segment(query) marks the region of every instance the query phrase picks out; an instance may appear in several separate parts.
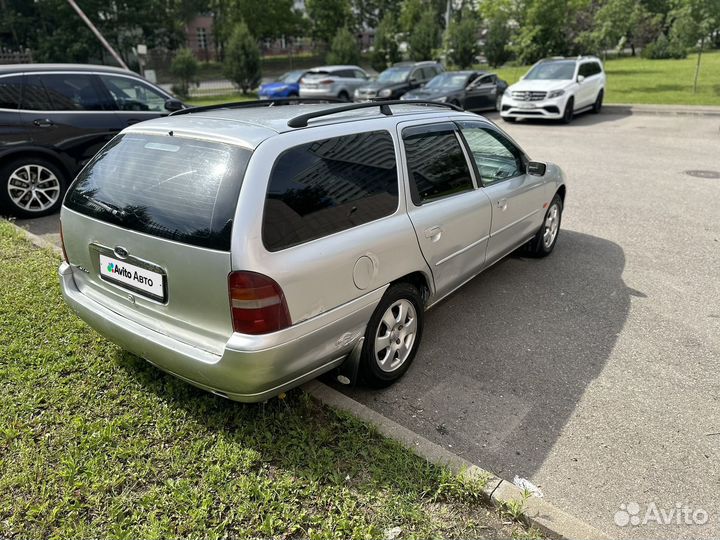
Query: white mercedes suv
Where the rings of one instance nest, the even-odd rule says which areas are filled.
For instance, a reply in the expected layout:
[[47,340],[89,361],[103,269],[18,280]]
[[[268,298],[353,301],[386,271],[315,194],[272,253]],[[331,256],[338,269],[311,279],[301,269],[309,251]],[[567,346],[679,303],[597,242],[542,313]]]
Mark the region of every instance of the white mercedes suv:
[[574,114],[590,109],[595,113],[600,112],[605,91],[606,77],[601,61],[597,57],[586,56],[574,58],[555,58],[542,60],[535,64],[519,82],[510,86],[503,95],[501,107],[501,116],[505,121],[512,122],[519,118],[535,118],[560,119],[566,123],[572,121]]

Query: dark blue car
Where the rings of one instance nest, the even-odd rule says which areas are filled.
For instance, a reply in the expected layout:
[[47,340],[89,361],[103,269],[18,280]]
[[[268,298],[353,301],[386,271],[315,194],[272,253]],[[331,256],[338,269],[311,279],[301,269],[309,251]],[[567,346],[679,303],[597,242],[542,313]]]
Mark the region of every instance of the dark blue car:
[[279,77],[276,82],[261,84],[259,91],[259,95],[260,99],[266,99],[292,97],[297,97],[299,94],[299,82],[303,76],[307,73],[307,70],[297,70],[286,73]]

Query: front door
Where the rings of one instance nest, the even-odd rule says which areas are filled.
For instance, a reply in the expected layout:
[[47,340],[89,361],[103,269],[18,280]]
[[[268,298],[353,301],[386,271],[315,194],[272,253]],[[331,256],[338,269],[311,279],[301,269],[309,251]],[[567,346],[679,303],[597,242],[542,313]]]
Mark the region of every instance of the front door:
[[497,89],[492,75],[485,75],[473,82],[469,87],[466,94],[465,108],[468,110],[479,110],[495,108],[497,93]]
[[98,74],[99,79],[109,95],[116,110],[117,117],[122,128],[142,121],[160,117],[169,114],[164,105],[168,98],[150,85],[132,76],[109,74]]
[[521,150],[499,131],[479,122],[470,120],[457,122],[461,135],[465,140],[471,153],[485,193],[492,202],[492,221],[486,256],[487,264],[491,264],[529,239],[540,228],[544,215],[545,196],[543,187],[546,181],[543,177],[534,176],[525,173],[525,158]]
[[448,121],[434,124],[403,124],[399,126],[407,168],[405,172],[408,182],[411,200],[407,201],[408,213],[424,256],[432,272],[438,297],[442,297],[479,272],[483,265],[490,230],[491,214],[490,200],[482,189],[477,189],[473,173],[459,138],[456,126]]

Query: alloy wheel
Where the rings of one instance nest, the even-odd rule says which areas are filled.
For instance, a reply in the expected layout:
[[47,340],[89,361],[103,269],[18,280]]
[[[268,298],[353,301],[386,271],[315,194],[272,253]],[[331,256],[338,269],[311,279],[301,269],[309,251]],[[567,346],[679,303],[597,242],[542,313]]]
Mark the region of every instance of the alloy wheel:
[[375,342],[374,347],[376,364],[383,372],[392,372],[401,367],[409,357],[414,347],[417,330],[417,314],[414,306],[409,300],[401,299],[391,305],[386,311],[381,319],[375,334]]
[[27,164],[21,166],[11,173],[8,180],[7,189],[11,200],[18,208],[30,212],[41,212],[53,206],[60,196],[61,188],[59,178],[49,169],[39,164]]
[[549,249],[555,240],[558,232],[560,219],[560,211],[557,204],[553,204],[548,211],[544,224],[543,239],[543,244],[545,249]]

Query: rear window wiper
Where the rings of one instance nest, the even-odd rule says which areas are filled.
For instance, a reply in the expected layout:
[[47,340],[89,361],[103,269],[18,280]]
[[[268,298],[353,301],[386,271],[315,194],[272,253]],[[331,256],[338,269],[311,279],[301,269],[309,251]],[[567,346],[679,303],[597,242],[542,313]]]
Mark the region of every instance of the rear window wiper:
[[113,216],[123,218],[126,216],[126,212],[119,207],[111,203],[106,202],[84,194],[82,196],[92,203],[106,211],[112,214]]

